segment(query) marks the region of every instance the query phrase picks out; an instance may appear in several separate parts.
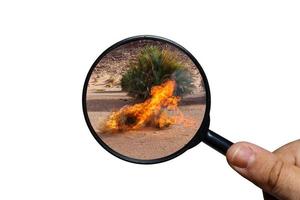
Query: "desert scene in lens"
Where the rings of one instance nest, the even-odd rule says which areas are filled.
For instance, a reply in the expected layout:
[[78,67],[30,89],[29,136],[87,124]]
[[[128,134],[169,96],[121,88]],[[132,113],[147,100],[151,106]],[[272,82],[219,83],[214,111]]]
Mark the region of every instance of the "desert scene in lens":
[[165,157],[174,153],[184,147],[194,136],[198,130],[202,122],[204,116],[206,105],[206,96],[202,78],[198,69],[190,58],[182,51],[174,45],[165,42],[146,39],[129,42],[109,51],[97,64],[89,78],[86,96],[86,107],[89,120],[94,130],[101,140],[116,152],[128,157],[141,160],[150,160]]

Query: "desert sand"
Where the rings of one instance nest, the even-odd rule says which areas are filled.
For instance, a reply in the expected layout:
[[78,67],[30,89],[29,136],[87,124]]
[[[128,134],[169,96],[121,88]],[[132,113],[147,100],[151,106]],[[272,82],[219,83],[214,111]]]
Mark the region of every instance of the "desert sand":
[[140,130],[117,133],[102,133],[99,129],[99,123],[105,121],[109,115],[113,110],[117,110],[126,105],[130,105],[136,103],[136,100],[127,96],[125,92],[122,92],[120,88],[111,88],[111,90],[103,90],[100,86],[89,87],[89,90],[86,101],[89,119],[94,129],[101,139],[112,149],[128,157],[139,159],[152,159],[164,157],[173,153],[180,149],[192,139],[201,124],[205,110],[205,94],[204,92],[188,96],[182,99],[179,108],[185,116],[188,116],[195,120],[196,124],[191,127],[185,127],[182,125],[172,125],[167,128],[161,129],[150,127],[146,127]]

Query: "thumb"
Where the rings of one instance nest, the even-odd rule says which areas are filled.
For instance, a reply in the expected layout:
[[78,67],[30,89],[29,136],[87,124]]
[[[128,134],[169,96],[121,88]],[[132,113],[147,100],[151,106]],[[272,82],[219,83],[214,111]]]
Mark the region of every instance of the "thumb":
[[268,193],[280,199],[300,199],[300,169],[293,165],[285,163],[274,154],[264,149],[253,144],[248,143],[244,142],[240,142],[235,144],[231,146],[227,153],[226,157],[228,162],[231,167],[244,177],[252,182],[261,188]]

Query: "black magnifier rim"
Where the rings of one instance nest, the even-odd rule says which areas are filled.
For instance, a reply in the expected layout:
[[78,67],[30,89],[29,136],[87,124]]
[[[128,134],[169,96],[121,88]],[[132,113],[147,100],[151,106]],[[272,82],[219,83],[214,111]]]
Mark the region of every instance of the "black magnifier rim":
[[[82,102],[83,111],[86,123],[89,129],[93,136],[102,147],[115,156],[123,160],[134,163],[141,164],[154,164],[164,162],[172,159],[178,156],[183,153],[190,148],[191,148],[198,144],[202,140],[205,133],[208,129],[209,119],[209,114],[211,101],[210,94],[209,86],[207,78],[200,64],[192,54],[183,47],[175,42],[171,40],[159,36],[147,35],[138,35],[140,36],[135,36],[124,39],[116,43],[104,51],[96,60],[93,64],[88,73],[85,80],[83,89]],[[122,45],[139,40],[148,40],[164,42],[172,45],[179,49],[183,52],[191,59],[198,69],[202,77],[204,84],[206,95],[206,107],[205,112],[201,126],[191,140],[183,147],[177,151],[165,157],[154,159],[149,160],[145,160],[128,157],[124,155],[119,153],[111,148],[103,141],[101,139],[93,128],[90,121],[88,116],[86,103],[86,99],[88,84],[90,77],[99,61],[107,54],[114,49]]]

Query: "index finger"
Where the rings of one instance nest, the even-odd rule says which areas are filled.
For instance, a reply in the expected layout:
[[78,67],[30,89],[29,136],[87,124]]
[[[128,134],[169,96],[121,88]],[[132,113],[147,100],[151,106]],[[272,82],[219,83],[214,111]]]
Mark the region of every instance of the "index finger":
[[300,139],[295,141],[294,141],[287,144],[279,148],[273,152],[276,156],[277,156],[282,160],[287,163],[292,164],[296,166],[300,167]]

